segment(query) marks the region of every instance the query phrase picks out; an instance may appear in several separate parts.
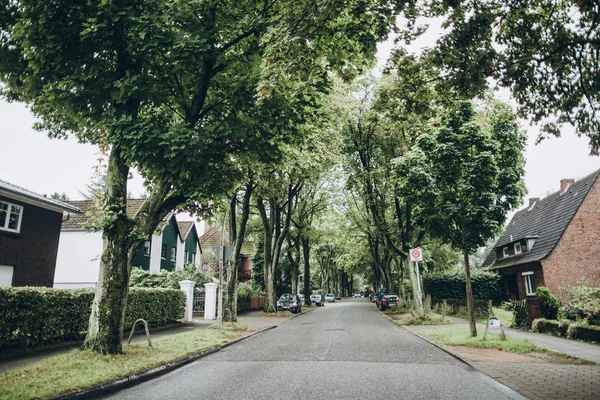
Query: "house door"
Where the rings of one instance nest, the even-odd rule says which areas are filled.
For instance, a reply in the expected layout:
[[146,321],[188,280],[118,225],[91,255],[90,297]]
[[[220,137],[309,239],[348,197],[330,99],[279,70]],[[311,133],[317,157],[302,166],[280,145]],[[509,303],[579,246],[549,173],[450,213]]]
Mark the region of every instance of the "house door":
[[504,277],[504,281],[505,285],[506,295],[509,300],[520,300],[519,292],[518,288],[517,279],[517,275],[507,275],[505,276]]

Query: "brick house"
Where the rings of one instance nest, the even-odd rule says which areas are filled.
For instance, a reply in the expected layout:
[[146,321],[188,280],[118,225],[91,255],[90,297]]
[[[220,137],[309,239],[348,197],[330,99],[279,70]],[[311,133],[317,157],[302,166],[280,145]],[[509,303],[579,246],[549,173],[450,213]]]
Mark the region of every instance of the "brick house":
[[536,198],[529,199],[529,206],[516,213],[482,265],[491,269],[502,275],[507,299],[527,299],[531,318],[541,316],[535,294],[536,287],[545,286],[557,297],[563,297],[567,288],[583,281],[589,286],[600,287],[600,169],[579,180],[567,179],[560,180],[560,190],[542,199]]
[[60,201],[54,200],[6,182],[0,180],[0,286],[41,286],[52,287],[55,274],[55,270],[61,225],[63,221],[63,213],[67,212],[76,215],[82,213],[78,208]]
[[[251,256],[253,252],[253,248],[245,242],[241,249],[240,258],[240,263],[238,273],[238,279],[240,282],[244,282],[252,278],[252,267]],[[207,230],[200,238],[201,245],[203,249],[210,249],[216,259],[215,251],[221,246],[221,228],[207,226]],[[225,258],[229,257],[232,251],[229,240],[227,230],[225,230],[223,237],[223,246],[225,246]],[[218,263],[215,261],[212,262],[204,261],[203,266],[204,271],[212,268],[216,273],[218,270]]]

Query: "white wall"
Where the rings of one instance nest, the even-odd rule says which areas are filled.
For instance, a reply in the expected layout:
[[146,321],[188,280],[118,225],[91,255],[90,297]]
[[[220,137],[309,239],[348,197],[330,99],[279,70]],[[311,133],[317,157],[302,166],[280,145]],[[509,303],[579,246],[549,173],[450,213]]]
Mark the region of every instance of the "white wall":
[[96,285],[98,279],[100,262],[100,257],[103,245],[101,232],[67,231],[62,231],[60,235],[55,274],[54,281],[54,288],[59,288],[68,289],[72,288],[93,287]]
[[184,265],[187,260],[185,260],[185,242],[182,242],[180,238],[179,237],[177,241],[176,260],[176,269],[183,269]]
[[156,273],[160,273],[161,261],[162,237],[162,232],[158,235],[154,234],[152,235],[151,244],[150,266],[149,267],[150,272]]

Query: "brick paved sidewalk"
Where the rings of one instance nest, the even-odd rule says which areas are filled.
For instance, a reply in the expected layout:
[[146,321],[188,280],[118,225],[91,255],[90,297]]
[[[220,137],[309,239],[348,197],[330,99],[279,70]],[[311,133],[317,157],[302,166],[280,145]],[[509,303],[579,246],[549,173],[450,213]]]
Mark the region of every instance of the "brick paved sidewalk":
[[552,399],[575,399],[579,400],[588,399],[598,399],[600,395],[600,366],[594,365],[559,364],[539,363],[520,363],[485,361],[471,362],[469,363],[484,373],[528,398],[533,400]]

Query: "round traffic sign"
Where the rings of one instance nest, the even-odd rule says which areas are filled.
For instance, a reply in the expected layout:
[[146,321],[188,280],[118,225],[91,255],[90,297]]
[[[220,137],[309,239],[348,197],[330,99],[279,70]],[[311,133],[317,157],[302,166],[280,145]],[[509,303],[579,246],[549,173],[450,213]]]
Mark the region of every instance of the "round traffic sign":
[[411,253],[413,258],[420,258],[420,256],[421,254],[419,249],[415,249],[411,251],[413,252]]

